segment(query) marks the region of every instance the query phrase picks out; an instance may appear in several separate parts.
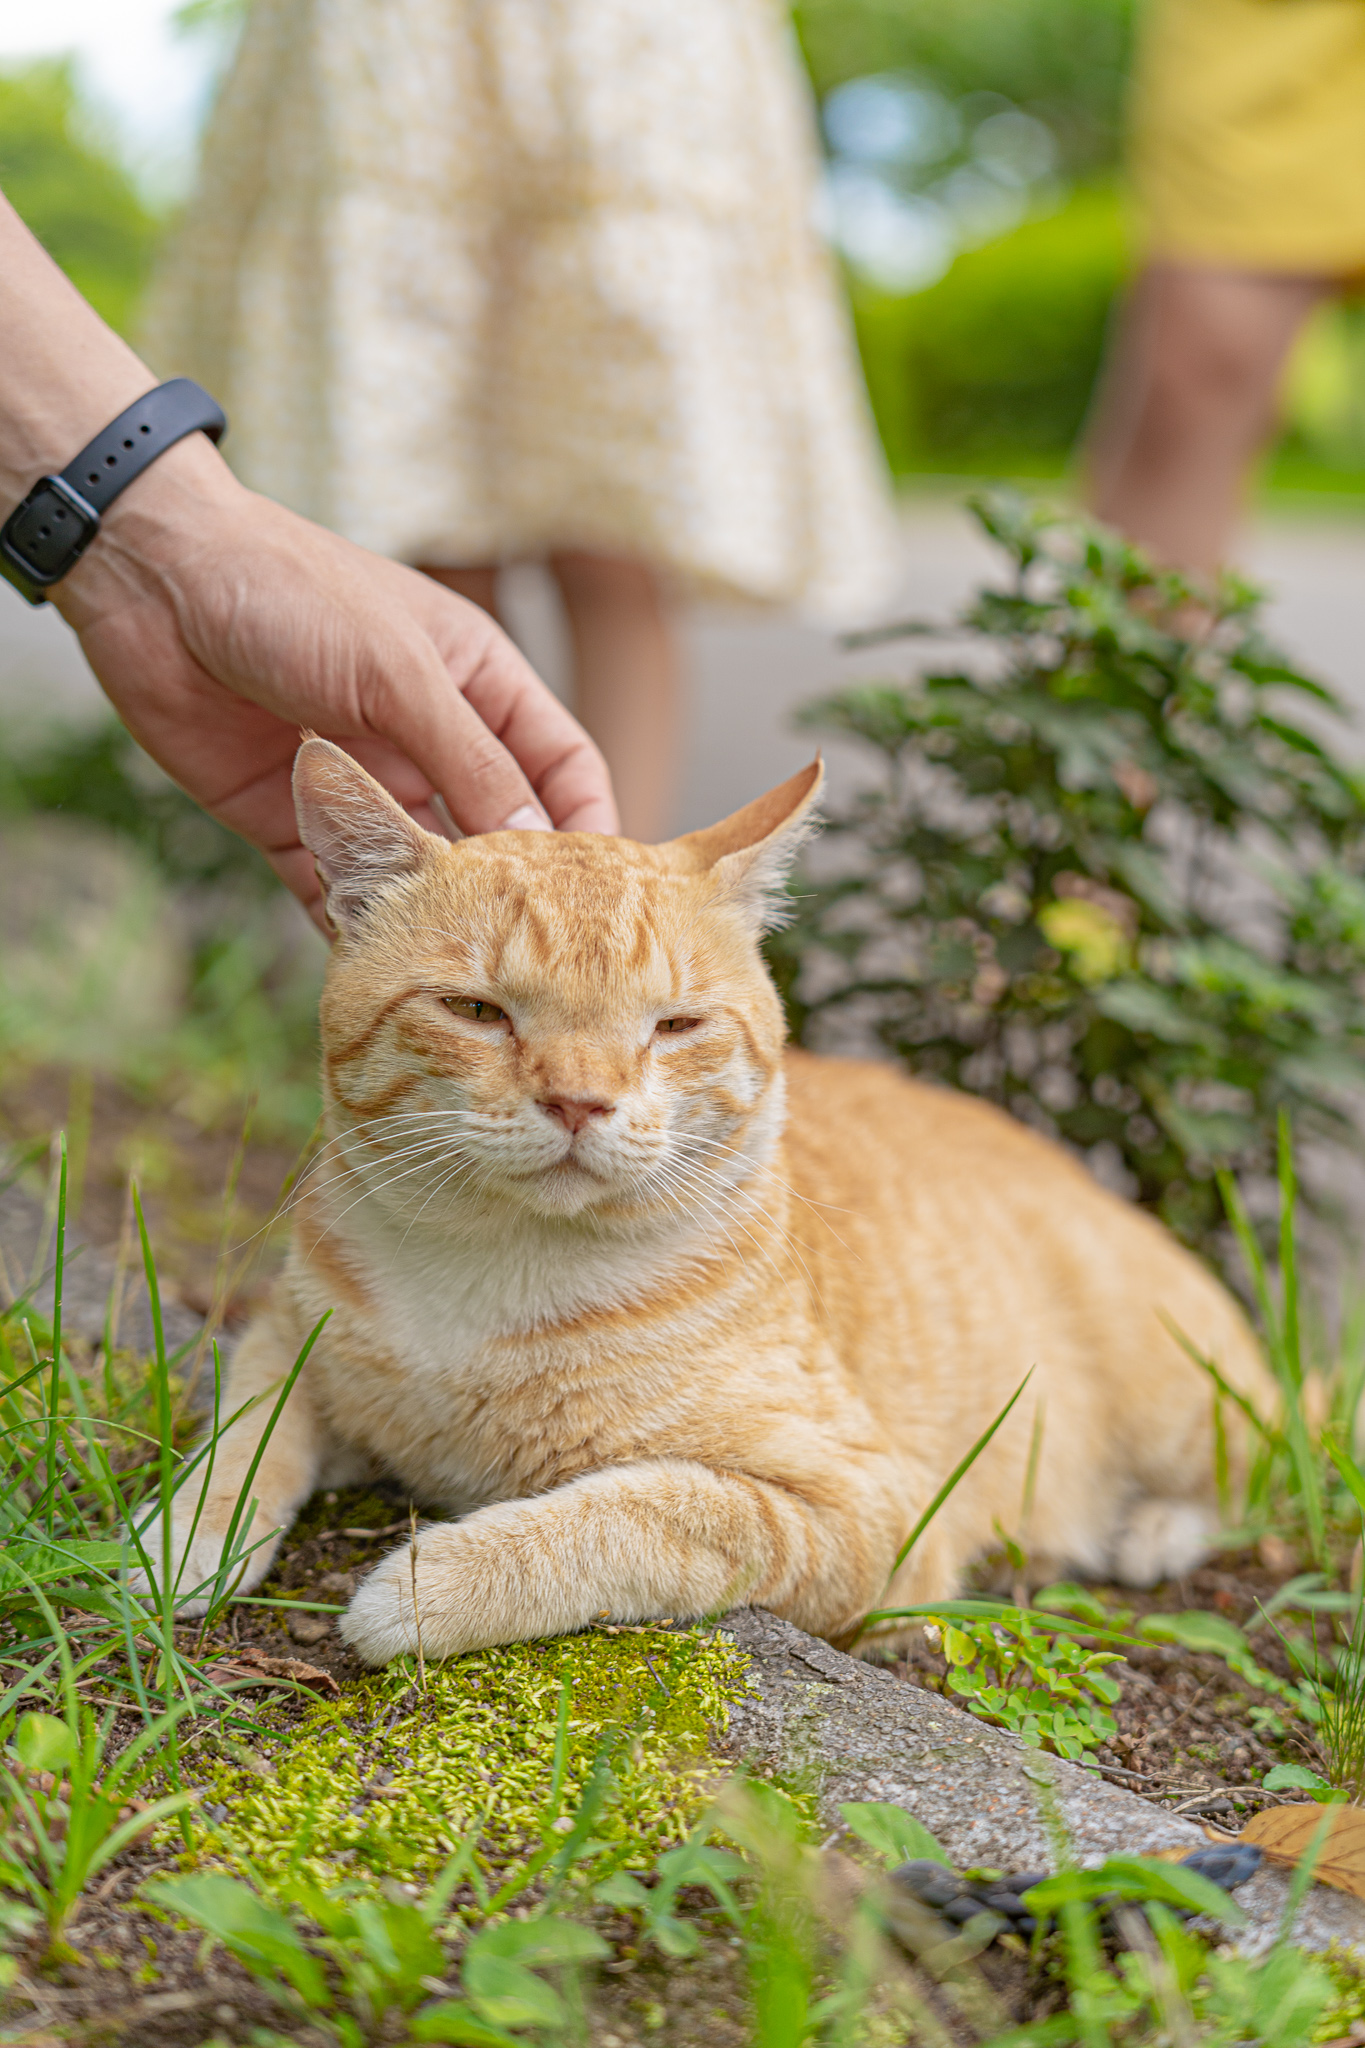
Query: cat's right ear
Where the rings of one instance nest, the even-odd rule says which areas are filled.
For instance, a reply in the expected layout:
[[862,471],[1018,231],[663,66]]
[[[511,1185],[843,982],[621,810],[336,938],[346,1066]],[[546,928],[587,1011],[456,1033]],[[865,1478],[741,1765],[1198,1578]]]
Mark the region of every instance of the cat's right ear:
[[292,786],[300,837],[312,853],[331,922],[342,935],[353,932],[373,898],[387,885],[416,873],[430,859],[434,838],[419,828],[388,792],[339,746],[308,733],[295,756]]
[[747,914],[757,931],[772,930],[788,920],[792,908],[785,894],[785,879],[802,844],[816,826],[818,802],[825,775],[819,755],[807,768],[716,825],[684,836],[673,843],[695,867],[709,870],[732,900]]

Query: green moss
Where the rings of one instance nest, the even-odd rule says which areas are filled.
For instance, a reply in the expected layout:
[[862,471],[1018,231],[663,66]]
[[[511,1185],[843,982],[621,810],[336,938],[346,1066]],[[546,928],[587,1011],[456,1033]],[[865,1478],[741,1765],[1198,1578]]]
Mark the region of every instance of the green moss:
[[[743,1657],[718,1633],[655,1625],[523,1644],[468,1655],[428,1670],[423,1695],[408,1659],[349,1688],[341,1701],[313,1705],[270,1750],[273,1777],[224,1760],[203,1792],[205,1806],[226,1806],[227,1819],[204,1825],[200,1854],[254,1868],[271,1884],[298,1869],[327,1884],[344,1875],[417,1881],[431,1876],[473,1830],[484,1871],[500,1880],[551,1835],[565,1832],[599,1759],[609,1762],[612,1787],[594,1825],[589,1862],[599,1850],[644,1867],[695,1823],[718,1780],[707,1739],[748,1687]],[[559,1741],[561,1705],[567,1693],[566,1740]]]
[[1332,1983],[1334,1995],[1331,2003],[1313,2026],[1309,2039],[1315,2043],[1331,2042],[1351,2033],[1354,2023],[1365,2021],[1365,1961],[1357,1950],[1334,1942],[1324,1954],[1313,1959],[1324,1967]]

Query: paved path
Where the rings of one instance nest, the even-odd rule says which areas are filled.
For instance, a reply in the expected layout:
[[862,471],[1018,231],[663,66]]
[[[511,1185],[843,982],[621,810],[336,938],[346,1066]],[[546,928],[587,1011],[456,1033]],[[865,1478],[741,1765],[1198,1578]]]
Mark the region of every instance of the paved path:
[[[679,830],[710,822],[796,770],[811,754],[814,742],[791,729],[798,706],[857,676],[892,673],[905,654],[843,654],[829,633],[759,613],[698,607],[685,618],[692,700],[678,820]],[[1310,671],[1335,685],[1365,717],[1365,520],[1282,519],[1256,527],[1241,554],[1246,569],[1273,592],[1271,630]],[[18,708],[84,718],[98,712],[101,700],[71,635],[54,612],[31,610],[0,581],[0,717],[11,719]],[[991,573],[997,557],[952,497],[912,499],[905,510],[906,552],[902,599],[906,615],[951,616],[976,582]],[[553,610],[535,572],[520,572],[510,598],[515,625],[529,652],[553,683],[563,670],[563,648]],[[837,786],[857,774],[855,749],[828,748]],[[1358,750],[1365,755],[1365,724]]]

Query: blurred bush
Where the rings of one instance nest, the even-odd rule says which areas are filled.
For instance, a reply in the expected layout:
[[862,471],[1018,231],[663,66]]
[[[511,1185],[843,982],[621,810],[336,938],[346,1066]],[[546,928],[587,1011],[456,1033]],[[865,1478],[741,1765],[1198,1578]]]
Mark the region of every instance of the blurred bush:
[[848,263],[855,321],[872,400],[893,471],[1054,473],[1062,466],[1083,422],[1128,253],[1116,180],[1133,0],[962,0],[950,9],[925,0],[805,0],[796,15],[817,89],[828,150],[826,209],[829,230]]
[[892,468],[901,475],[925,470],[980,471],[1025,475],[1056,470],[1080,433],[1101,359],[1112,302],[1123,278],[1127,258],[1121,204],[1113,187],[1078,189],[1058,211],[958,256],[942,280],[913,295],[890,295],[855,277],[852,282],[854,317],[872,399]]
[[828,827],[790,928],[770,943],[797,1036],[819,1050],[894,1052],[916,1072],[982,1095],[1087,1155],[1104,1180],[1148,1204],[1191,1243],[1210,1248],[1222,1218],[1213,1172],[1272,1170],[1279,1112],[1291,1111],[1299,1136],[1354,1141],[1365,1055],[1365,784],[1322,749],[1312,732],[1311,706],[1341,713],[1330,693],[1293,671],[1260,634],[1255,593],[1229,579],[1209,612],[1177,577],[1160,574],[1114,535],[999,492],[977,502],[981,521],[1010,558],[1005,587],[983,589],[961,622],[968,658],[903,685],[864,685],[810,708],[808,723],[859,737],[883,757],[885,778]]
[[159,229],[158,220],[142,200],[111,139],[102,135],[81,99],[70,59],[37,62],[0,72],[0,187],[39,240],[110,325],[129,334],[140,294],[148,276]]
[[[895,473],[1057,475],[1066,469],[1103,353],[1110,310],[1130,263],[1121,198],[1124,99],[1136,0],[829,0],[800,0],[794,15],[821,106],[827,147],[825,223],[847,263],[856,328],[876,417]],[[1285,428],[1266,472],[1276,486],[1340,492],[1365,490],[1365,309],[1329,305],[1309,324],[1289,377]]]
[[1319,307],[1304,332],[1290,363],[1285,396],[1286,424],[1274,462],[1275,479],[1291,485],[1300,480],[1319,491],[1338,485],[1358,490],[1365,475],[1365,305],[1358,301],[1330,302]]

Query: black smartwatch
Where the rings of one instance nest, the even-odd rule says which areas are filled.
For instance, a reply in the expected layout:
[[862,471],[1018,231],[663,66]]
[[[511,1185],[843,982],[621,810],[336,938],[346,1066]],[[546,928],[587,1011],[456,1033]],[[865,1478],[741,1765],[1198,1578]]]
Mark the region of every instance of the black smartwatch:
[[194,431],[203,431],[216,443],[226,428],[225,414],[207,392],[189,379],[179,377],[157,387],[132,404],[82,450],[60,474],[42,477],[0,527],[0,571],[33,606],[47,603],[44,591],[67,575],[99,532],[102,515],[123,489],[167,449]]

